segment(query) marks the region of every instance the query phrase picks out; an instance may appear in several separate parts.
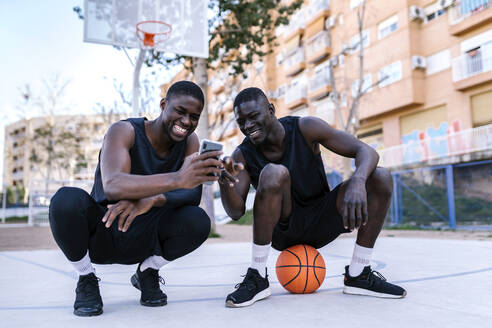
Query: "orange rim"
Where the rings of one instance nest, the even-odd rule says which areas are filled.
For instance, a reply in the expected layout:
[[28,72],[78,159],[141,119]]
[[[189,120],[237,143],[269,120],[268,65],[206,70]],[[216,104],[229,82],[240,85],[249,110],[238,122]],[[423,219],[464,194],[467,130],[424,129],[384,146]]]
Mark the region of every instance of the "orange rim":
[[[141,21],[136,24],[136,31],[137,37],[141,40],[143,45],[147,47],[154,47],[155,45],[165,41],[169,38],[170,34],[172,31],[172,27],[170,24],[160,21],[152,20],[147,21]],[[162,31],[158,31],[159,28],[166,29]],[[152,27],[156,30],[151,31]],[[158,37],[156,40],[156,35]]]

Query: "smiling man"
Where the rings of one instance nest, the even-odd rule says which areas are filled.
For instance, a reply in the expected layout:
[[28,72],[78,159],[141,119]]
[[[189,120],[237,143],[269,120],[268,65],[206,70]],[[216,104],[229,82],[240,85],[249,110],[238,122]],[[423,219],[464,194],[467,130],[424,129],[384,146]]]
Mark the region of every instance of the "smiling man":
[[91,194],[77,188],[63,187],[52,197],[49,216],[51,228],[56,242],[79,275],[74,306],[74,314],[80,316],[90,316],[102,314],[103,305],[99,290],[98,281],[92,263],[105,264],[139,264],[136,272],[131,278],[131,284],[141,291],[140,303],[145,306],[161,306],[167,304],[167,297],[159,287],[160,277],[157,271],[164,265],[195,250],[207,239],[210,229],[210,219],[204,211],[198,207],[201,195],[201,184],[208,181],[216,181],[222,165],[216,158],[222,153],[214,152],[198,155],[199,141],[194,132],[204,105],[203,91],[194,83],[181,80],[170,87],[165,98],[160,101],[161,115],[151,122],[144,118],[132,118],[114,123],[107,132],[102,147]]
[[[220,183],[222,202],[229,216],[237,220],[244,214],[246,197],[251,183],[256,190],[253,212],[253,233],[252,260],[242,283],[238,284],[237,289],[226,298],[226,306],[233,307],[247,306],[271,295],[266,267],[270,246],[280,251],[297,244],[307,244],[317,248],[325,246],[341,234],[359,229],[351,263],[345,267],[344,293],[391,298],[403,298],[407,292],[401,287],[388,283],[381,274],[371,269],[370,262],[373,247],[384,222],[392,194],[392,176],[386,169],[377,167],[378,155],[373,149],[347,133],[334,129],[322,120],[310,116],[301,118],[289,116],[277,119],[275,115],[275,108],[259,88],[246,88],[238,94],[234,102],[234,110],[236,121],[245,137],[243,142],[234,152],[231,158],[226,158]],[[356,169],[351,177],[332,190],[328,186],[320,153],[321,146],[342,156],[355,158]]]

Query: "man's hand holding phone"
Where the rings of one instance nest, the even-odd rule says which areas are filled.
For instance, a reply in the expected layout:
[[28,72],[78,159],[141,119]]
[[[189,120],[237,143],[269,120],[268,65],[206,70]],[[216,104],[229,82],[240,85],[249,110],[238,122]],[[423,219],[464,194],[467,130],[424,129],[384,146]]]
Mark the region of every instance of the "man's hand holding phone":
[[196,153],[192,154],[186,157],[181,168],[178,172],[179,182],[180,188],[185,188],[189,189],[194,188],[203,183],[213,183],[213,181],[218,181],[221,170],[223,166],[222,162],[218,159],[222,152],[223,151],[211,151],[200,154]]
[[219,158],[222,153],[222,144],[205,139],[201,143],[199,153],[195,153],[186,157],[181,169],[178,171],[181,182],[180,185],[184,188],[194,188],[202,183],[211,184],[215,181],[218,181],[223,165]]
[[238,175],[240,171],[244,169],[244,165],[241,163],[237,163],[230,157],[227,156],[222,159],[223,166],[225,167],[221,170],[221,174],[218,182],[221,184],[227,184],[230,186],[228,187],[233,187],[235,183],[239,182],[238,178],[237,180],[237,175]]
[[[221,151],[223,147],[220,143],[205,139],[203,139],[200,146],[200,152],[199,150],[200,155],[203,155],[209,153],[213,153],[219,151],[221,155],[223,151]],[[217,181],[220,176],[220,170],[218,174],[215,172],[208,175],[217,177],[217,179],[212,180],[204,182],[205,184],[210,185],[214,182],[212,181]],[[220,154],[215,157],[218,161],[219,159]],[[219,167],[221,170],[223,167],[222,163]]]

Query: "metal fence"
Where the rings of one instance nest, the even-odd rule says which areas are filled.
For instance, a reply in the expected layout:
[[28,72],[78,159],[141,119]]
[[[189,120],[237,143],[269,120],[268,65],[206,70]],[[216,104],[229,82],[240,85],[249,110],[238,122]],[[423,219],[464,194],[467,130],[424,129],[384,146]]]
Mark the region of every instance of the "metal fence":
[[49,206],[51,198],[55,194],[57,190],[64,186],[69,186],[81,188],[90,193],[92,187],[93,181],[85,180],[60,181],[56,180],[31,180],[29,186],[29,203],[27,215],[28,217],[28,225],[39,225],[48,224],[49,220],[48,213],[49,215]]
[[388,219],[389,225],[403,225],[433,227],[464,228],[478,229],[483,228],[492,229],[492,160],[485,161],[428,167],[403,171],[393,172],[394,193]]

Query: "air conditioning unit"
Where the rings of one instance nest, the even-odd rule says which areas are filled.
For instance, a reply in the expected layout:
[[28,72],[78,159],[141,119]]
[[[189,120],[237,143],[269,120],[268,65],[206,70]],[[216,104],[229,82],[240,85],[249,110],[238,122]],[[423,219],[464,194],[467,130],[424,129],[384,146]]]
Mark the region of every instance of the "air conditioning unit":
[[325,22],[325,29],[329,30],[329,29],[333,28],[336,24],[336,17],[329,17]]
[[415,6],[410,6],[409,13],[410,20],[414,21],[415,20],[423,21],[425,18],[425,14],[423,8]]
[[444,10],[454,5],[456,1],[457,0],[439,0],[439,5],[441,10]]
[[274,91],[268,91],[267,95],[269,99],[276,99],[278,98],[278,94],[276,90],[272,90]]
[[412,69],[425,69],[426,67],[426,58],[423,56],[412,56]]

